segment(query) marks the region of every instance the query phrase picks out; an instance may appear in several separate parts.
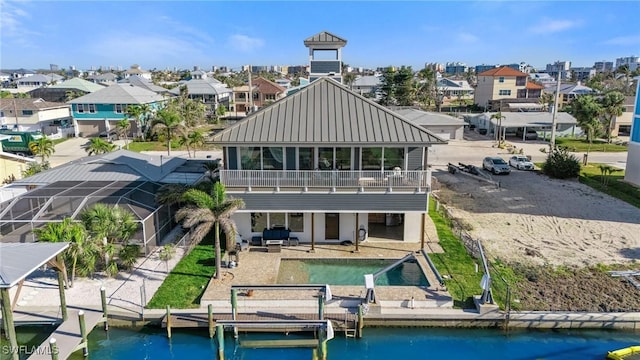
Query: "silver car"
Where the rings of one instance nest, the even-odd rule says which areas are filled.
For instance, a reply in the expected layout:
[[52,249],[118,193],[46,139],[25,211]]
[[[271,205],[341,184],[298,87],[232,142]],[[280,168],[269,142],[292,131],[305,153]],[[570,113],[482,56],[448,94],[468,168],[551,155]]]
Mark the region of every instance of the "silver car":
[[486,157],[483,161],[483,169],[491,172],[494,174],[509,174],[511,171],[509,164],[506,161],[499,157]]
[[509,165],[519,170],[534,170],[535,166],[534,165],[529,159],[528,157],[521,155],[515,155],[509,158]]

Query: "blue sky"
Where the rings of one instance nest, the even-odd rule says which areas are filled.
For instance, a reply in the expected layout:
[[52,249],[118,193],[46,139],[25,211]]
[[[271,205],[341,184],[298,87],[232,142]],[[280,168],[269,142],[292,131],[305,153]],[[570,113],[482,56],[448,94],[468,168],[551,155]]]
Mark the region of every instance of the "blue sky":
[[255,2],[239,1],[15,1],[0,0],[0,68],[47,68],[52,63],[64,67],[72,65],[82,69],[100,65],[128,67],[135,62],[145,69],[222,65],[236,68],[244,64],[261,65],[287,65],[306,64],[309,56],[302,40],[321,31],[329,31],[348,40],[343,52],[343,60],[353,66],[374,67],[392,65],[410,65],[417,69],[424,67],[425,62],[461,61],[469,65],[526,62],[536,67],[558,60],[570,60],[574,66],[592,66],[594,61],[603,60],[614,61],[616,57],[640,55],[640,1],[419,1],[401,2],[379,1],[261,1]]

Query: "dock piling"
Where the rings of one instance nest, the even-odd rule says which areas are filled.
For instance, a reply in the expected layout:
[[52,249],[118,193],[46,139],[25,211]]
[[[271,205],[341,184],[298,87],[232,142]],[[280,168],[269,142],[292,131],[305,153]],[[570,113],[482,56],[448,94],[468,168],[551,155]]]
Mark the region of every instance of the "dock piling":
[[166,307],[166,316],[167,320],[166,321],[167,335],[170,340],[171,338],[171,312],[170,307],[168,304]]
[[318,319],[320,320],[324,320],[324,295],[320,294],[318,297]]
[[63,270],[58,270],[57,272],[58,284],[60,300],[62,316],[63,321],[66,321],[68,319],[68,315],[66,302],[65,291],[65,287]]
[[213,339],[215,330],[214,328],[213,309],[212,304],[209,304],[208,307],[208,317],[209,337]]
[[56,340],[55,338],[51,338],[49,342],[51,355],[51,359],[54,360],[59,360],[59,358],[58,353],[59,353],[57,345]]
[[108,313],[106,295],[106,289],[103,285],[100,289],[101,297],[102,310],[104,318],[104,330],[108,332],[108,320],[107,322],[108,317]]
[[[232,319],[237,321],[238,317],[238,312],[237,293],[237,289],[231,289],[231,295],[232,315]],[[235,340],[236,339],[238,339],[238,331],[237,326],[233,326],[233,331]]]
[[82,338],[80,346],[83,348],[83,356],[86,357],[88,356],[88,350],[87,335],[85,319],[85,314],[82,310],[78,312],[78,315],[80,331],[81,338]]
[[357,328],[356,337],[358,338],[362,338],[363,334],[364,320],[363,306],[361,303],[358,307],[357,320]]
[[223,325],[220,324],[216,326],[216,331],[218,347],[218,351],[217,360],[224,360],[224,329]]

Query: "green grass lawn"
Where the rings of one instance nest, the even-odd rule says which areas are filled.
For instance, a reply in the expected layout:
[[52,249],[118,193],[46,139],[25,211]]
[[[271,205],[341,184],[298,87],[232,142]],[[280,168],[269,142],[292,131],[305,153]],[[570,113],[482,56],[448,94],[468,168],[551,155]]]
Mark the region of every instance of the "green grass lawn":
[[[624,182],[624,170],[617,171],[607,176],[602,175],[602,173],[599,167],[600,164],[593,163],[586,166],[582,166],[579,178],[580,182],[585,184],[597,190],[626,202],[636,207],[640,208],[640,187],[634,186],[628,183]],[[606,180],[607,184],[602,183]]]
[[589,142],[583,139],[569,138],[564,138],[560,137],[556,139],[556,144],[559,146],[568,148],[570,152],[623,152],[627,151],[627,146],[623,145],[610,144],[601,142],[594,141],[589,149]]
[[147,306],[147,308],[164,308],[168,305],[174,308],[198,308],[200,299],[215,271],[214,250],[212,242],[205,239],[202,243],[198,245],[186,256],[178,263],[164,281]]
[[54,146],[63,142],[67,141],[70,138],[63,137],[65,138],[56,139],[52,140],[54,145]]
[[[129,145],[129,150],[134,152],[151,151],[167,151],[166,142],[150,141],[143,142],[139,141],[131,142],[130,140]],[[171,146],[171,150],[183,151],[187,151],[186,147],[180,146],[177,141],[172,141]],[[196,149],[196,155],[202,151],[213,150],[217,147],[207,144]]]

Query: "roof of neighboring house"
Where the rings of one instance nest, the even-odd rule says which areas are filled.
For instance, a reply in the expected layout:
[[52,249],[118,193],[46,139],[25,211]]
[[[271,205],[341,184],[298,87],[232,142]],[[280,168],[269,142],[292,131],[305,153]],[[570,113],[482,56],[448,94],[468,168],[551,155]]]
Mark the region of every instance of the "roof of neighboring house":
[[194,79],[186,81],[180,83],[180,85],[170,90],[169,92],[176,95],[180,95],[180,88],[183,84],[187,86],[187,90],[189,94],[200,95],[205,95],[209,94],[216,95],[234,92],[225,85],[221,83],[217,80],[212,78],[206,78],[204,79]]
[[45,185],[60,181],[143,181],[164,182],[164,179],[177,179],[168,182],[192,182],[195,177],[199,178],[205,174],[201,165],[197,170],[185,166],[189,160],[176,157],[169,157],[161,155],[148,155],[125,150],[118,150],[102,155],[88,156],[48,170],[36,174],[27,178],[14,181],[12,185]]
[[138,74],[149,73],[151,72],[142,69],[136,64],[137,65],[132,65],[129,69],[124,72],[127,74],[135,75]]
[[[560,93],[563,94],[574,94],[572,95],[590,94],[595,93],[596,91],[589,87],[579,84],[561,84],[560,87]],[[550,86],[555,94],[556,84],[552,87]]]
[[72,104],[144,104],[162,101],[165,99],[162,96],[152,91],[130,84],[115,84],[113,85],[69,101]]
[[115,74],[108,72],[109,73],[97,74],[91,75],[87,77],[87,79],[91,79],[109,81],[115,81],[117,80],[117,76]]
[[127,78],[118,82],[121,83],[127,83],[158,93],[165,93],[169,92],[169,90],[160,86],[156,85],[149,80],[138,75],[132,75]]
[[331,33],[324,31],[307,38],[304,41],[305,46],[314,45],[335,44],[344,46],[347,42],[346,40]]
[[280,100],[245,118],[214,136],[214,141],[223,144],[379,144],[405,144],[426,145],[446,142],[427,130],[392,111],[348,89],[341,84],[329,78],[320,78],[296,93]]
[[[503,118],[501,121],[501,126],[506,127],[537,127],[544,126],[548,127],[552,125],[553,121],[553,114],[550,112],[501,112]],[[565,112],[557,112],[556,124],[564,124],[573,125],[577,124],[577,120],[570,114]],[[497,114],[494,112],[488,112],[475,116],[486,119],[497,124],[498,119],[491,119],[492,115]]]
[[[0,146],[0,157],[3,158],[7,159],[11,161],[21,162],[23,163],[36,162],[37,160],[33,158],[29,157],[21,156],[15,154],[9,153],[2,151],[2,149]],[[0,139],[4,136],[0,134]]]
[[74,89],[82,91],[89,93],[104,89],[104,86],[76,77],[54,85],[48,87],[48,88],[61,89]]
[[51,102],[45,101],[41,99],[31,98],[14,98],[12,99],[0,99],[0,109],[5,110],[32,110],[37,111],[51,109],[56,108],[69,107],[69,105],[65,103]]
[[358,86],[373,87],[381,85],[381,76],[377,76],[373,75],[374,76],[362,76],[357,78],[353,81],[352,86]]
[[503,66],[498,68],[488,70],[480,73],[478,76],[527,76],[527,74],[507,66]]
[[546,88],[542,85],[541,85],[531,82],[528,81],[525,88],[528,89],[534,90],[535,89],[543,89]]
[[451,88],[447,90],[466,90],[470,91],[474,90],[469,84],[466,80],[458,80],[446,78],[442,78],[438,80],[437,86],[440,88]]
[[419,125],[426,126],[432,125],[435,126],[454,125],[459,126],[464,126],[465,122],[462,120],[446,114],[431,112],[427,112],[422,110],[416,109],[407,108],[403,109],[393,110],[402,116],[407,119],[410,120]]
[[[53,77],[48,75],[39,74],[35,74],[33,75],[24,77],[17,80],[16,83],[21,84],[19,83],[33,82],[48,83],[59,80]],[[63,78],[58,75],[57,76],[61,79]]]
[[252,86],[256,87],[261,93],[266,94],[279,94],[283,93],[287,90],[283,87],[262,77],[257,78],[252,80]]
[[38,242],[36,243],[0,243],[0,288],[8,288],[12,287],[53,258],[63,251],[69,246],[69,242],[46,243],[48,242]]

